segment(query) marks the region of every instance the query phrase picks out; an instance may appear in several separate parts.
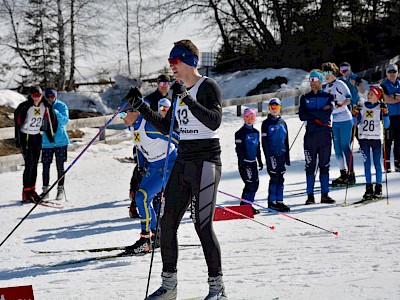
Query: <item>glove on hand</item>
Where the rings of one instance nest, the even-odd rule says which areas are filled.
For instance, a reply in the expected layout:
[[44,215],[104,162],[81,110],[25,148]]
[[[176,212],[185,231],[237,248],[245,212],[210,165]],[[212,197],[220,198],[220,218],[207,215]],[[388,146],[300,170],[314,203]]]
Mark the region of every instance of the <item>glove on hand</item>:
[[383,116],[388,116],[388,108],[386,103],[382,102],[380,102],[381,112]]
[[315,124],[319,125],[324,126],[324,123],[318,119],[316,119],[315,122]]
[[127,102],[131,103],[132,107],[132,108],[137,109],[143,104],[142,95],[138,88],[136,87],[131,87],[130,91],[129,92],[125,97],[126,101]]
[[179,82],[180,81],[175,81],[175,82],[171,87],[171,88],[173,92],[173,99],[177,98],[176,97],[176,96],[181,95],[187,92],[186,87]]
[[263,170],[263,166],[264,167],[262,162],[259,162],[258,166],[259,164],[259,170]]

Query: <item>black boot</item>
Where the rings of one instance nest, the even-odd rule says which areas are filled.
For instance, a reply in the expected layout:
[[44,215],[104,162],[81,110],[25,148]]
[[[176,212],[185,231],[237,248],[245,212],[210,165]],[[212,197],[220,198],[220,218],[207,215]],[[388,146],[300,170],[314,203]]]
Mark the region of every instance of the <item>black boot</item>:
[[386,160],[385,163],[385,171],[388,173],[392,172],[391,171],[391,165],[390,160]]
[[350,186],[355,184],[356,183],[355,174],[353,170],[348,176],[348,185],[350,185]]
[[383,197],[382,190],[382,184],[377,183],[375,186],[375,190],[373,196],[373,198],[378,199],[382,198]]
[[312,195],[308,195],[308,197],[305,203],[307,205],[315,204],[315,199],[313,193]]
[[373,185],[371,183],[367,183],[366,186],[366,190],[363,196],[363,200],[372,200],[373,195],[374,193],[373,189]]
[[150,234],[148,233],[141,233],[140,235],[140,239],[133,244],[133,245],[126,247],[124,254],[129,255],[143,255],[147,253],[151,252],[151,245]]
[[348,181],[348,175],[346,169],[342,170],[340,170],[340,176],[336,179],[332,181],[332,185],[334,186],[341,185],[347,185]]
[[160,248],[160,243],[161,233],[159,228],[156,235],[156,230],[152,230],[151,237],[152,246],[156,249],[156,248]]
[[331,198],[328,194],[324,194],[322,195],[321,196],[321,203],[326,204],[333,204],[337,202]]

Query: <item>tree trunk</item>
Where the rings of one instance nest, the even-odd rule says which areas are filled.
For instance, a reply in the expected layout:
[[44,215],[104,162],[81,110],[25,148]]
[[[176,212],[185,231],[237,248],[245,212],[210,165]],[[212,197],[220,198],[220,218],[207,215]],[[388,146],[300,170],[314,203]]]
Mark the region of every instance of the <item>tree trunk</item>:
[[130,57],[129,40],[129,9],[128,0],[125,0],[126,8],[125,6],[126,14],[126,46],[127,56],[128,70],[128,74],[131,75],[131,66]]
[[59,62],[60,66],[58,78],[58,82],[57,86],[59,91],[60,91],[64,90],[65,86],[65,47],[64,26],[64,22],[62,13],[61,2],[63,0],[57,0],[57,4],[58,26],[58,35],[59,57]]
[[74,18],[75,13],[74,4],[75,4],[75,0],[71,0],[70,7],[70,30],[71,56],[70,71],[68,85],[68,90],[70,91],[74,90],[74,78],[76,53],[75,44],[75,16]]

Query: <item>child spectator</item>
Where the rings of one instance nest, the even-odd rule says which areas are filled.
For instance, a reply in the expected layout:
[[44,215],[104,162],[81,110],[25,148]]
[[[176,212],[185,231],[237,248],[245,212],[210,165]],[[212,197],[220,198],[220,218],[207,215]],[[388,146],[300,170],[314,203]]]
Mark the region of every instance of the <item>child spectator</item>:
[[[363,197],[363,201],[366,201],[382,197],[382,163],[381,159],[382,145],[382,130],[380,122],[383,120],[385,130],[390,124],[387,105],[383,101],[383,89],[379,86],[371,86],[368,92],[367,97],[368,100],[364,103],[360,102],[354,107],[352,113],[355,118],[355,123],[358,124],[358,134],[360,146],[364,162],[364,171],[366,179],[366,191]],[[373,188],[371,177],[371,163],[370,152],[372,149],[373,159],[376,172],[376,180],[375,191]]]
[[[261,159],[260,140],[260,135],[258,130],[253,127],[256,117],[256,110],[247,107],[244,112],[244,124],[235,134],[236,151],[238,158],[239,172],[241,177],[245,184],[242,194],[242,198],[250,202],[254,202],[254,198],[259,186],[259,180],[258,173],[257,162],[258,160],[259,170],[263,170],[263,164]],[[254,214],[260,214],[259,210],[252,208]],[[251,205],[247,202],[241,201],[240,205]]]
[[268,195],[268,207],[274,210],[282,212],[290,211],[290,208],[283,203],[284,180],[283,175],[286,171],[285,164],[289,166],[290,164],[288,136],[288,131],[286,123],[280,116],[281,102],[278,98],[272,98],[269,103],[269,110],[270,112],[267,119],[263,121],[261,130],[262,134],[262,146],[266,160],[267,170],[270,177]]

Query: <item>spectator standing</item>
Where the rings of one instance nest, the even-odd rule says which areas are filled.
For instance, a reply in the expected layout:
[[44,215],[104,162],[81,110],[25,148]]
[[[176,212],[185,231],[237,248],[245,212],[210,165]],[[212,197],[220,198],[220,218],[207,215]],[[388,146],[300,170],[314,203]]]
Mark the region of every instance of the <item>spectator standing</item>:
[[[45,89],[44,94],[45,98],[51,106],[56,116],[58,123],[58,127],[54,130],[54,138],[52,142],[48,139],[47,135],[43,135],[42,140],[42,156],[43,174],[42,172],[43,180],[43,195],[49,189],[50,173],[50,168],[54,154],[55,156],[58,179],[61,178],[58,184],[56,200],[62,200],[65,196],[64,186],[65,178],[61,176],[64,174],[64,164],[67,160],[67,149],[70,142],[66,128],[66,126],[69,121],[69,111],[67,105],[57,98],[57,91],[55,87],[50,86]],[[48,198],[48,193],[45,198]]]
[[[57,119],[51,106],[43,96],[42,89],[38,86],[34,86],[30,88],[28,99],[20,104],[18,106],[14,113],[15,133],[16,146],[20,148],[25,162],[25,166],[23,174],[23,182],[22,203],[35,203],[41,200],[36,191],[37,170],[42,144],[42,138],[41,131],[45,131],[49,141],[54,141],[53,135],[57,128]],[[51,128],[55,129],[52,133]]]
[[315,204],[314,190],[316,165],[318,160],[319,176],[321,187],[321,203],[331,204],[336,202],[329,195],[329,174],[331,150],[332,145],[331,132],[331,116],[333,109],[334,98],[333,95],[322,90],[322,83],[324,78],[321,70],[311,70],[309,79],[311,88],[309,93],[301,96],[299,110],[299,119],[306,122],[306,132],[304,138],[304,151],[306,164],[305,167],[306,171],[307,195],[306,205]]
[[262,134],[262,145],[266,161],[267,170],[270,177],[268,193],[268,207],[274,210],[282,212],[290,211],[290,208],[283,203],[284,179],[284,174],[286,171],[285,164],[289,166],[290,164],[288,133],[288,129],[286,123],[282,118],[280,114],[281,106],[281,100],[274,98],[269,101],[269,110],[270,112],[267,119],[263,121],[261,130]]
[[[333,141],[336,159],[340,169],[340,176],[336,179],[332,181],[332,185],[351,185],[355,184],[355,176],[353,166],[353,161],[351,158],[351,145],[353,133],[353,122],[351,112],[348,107],[351,102],[351,93],[345,82],[336,79],[339,72],[338,66],[331,62],[327,62],[322,65],[323,74],[325,78],[326,84],[324,91],[334,95],[334,109],[332,113],[332,123]],[[345,160],[348,169],[346,171]]]
[[[246,108],[243,115],[244,120],[244,124],[235,134],[235,142],[236,146],[235,148],[238,159],[238,167],[240,175],[245,185],[241,198],[248,201],[248,202],[241,201],[240,205],[251,205],[249,202],[253,203],[257,191],[259,186],[259,181],[258,170],[262,170],[263,166],[260,147],[260,133],[253,125],[256,119],[256,111],[250,108]],[[253,213],[256,214],[260,214],[259,210],[252,207]],[[258,166],[256,165],[258,160]]]
[[400,81],[398,78],[398,66],[395,64],[389,64],[386,68],[386,72],[387,78],[380,84],[384,92],[384,101],[388,107],[388,111],[390,122],[389,128],[385,130],[385,150],[386,154],[385,161],[385,168],[387,172],[391,172],[391,148],[393,143],[394,168],[396,172],[400,172]]
[[[370,86],[367,97],[367,101],[363,103],[361,102],[353,108],[353,116],[355,116],[355,122],[359,128],[358,133],[361,150],[364,161],[364,170],[366,181],[366,191],[363,196],[363,200],[366,201],[382,197],[382,163],[381,159],[382,147],[382,129],[381,122],[383,121],[385,129],[391,124],[388,116],[388,110],[386,105],[383,101],[383,89],[379,86]],[[373,189],[371,171],[371,150],[373,155],[373,161],[376,173],[376,179],[375,190]]]

